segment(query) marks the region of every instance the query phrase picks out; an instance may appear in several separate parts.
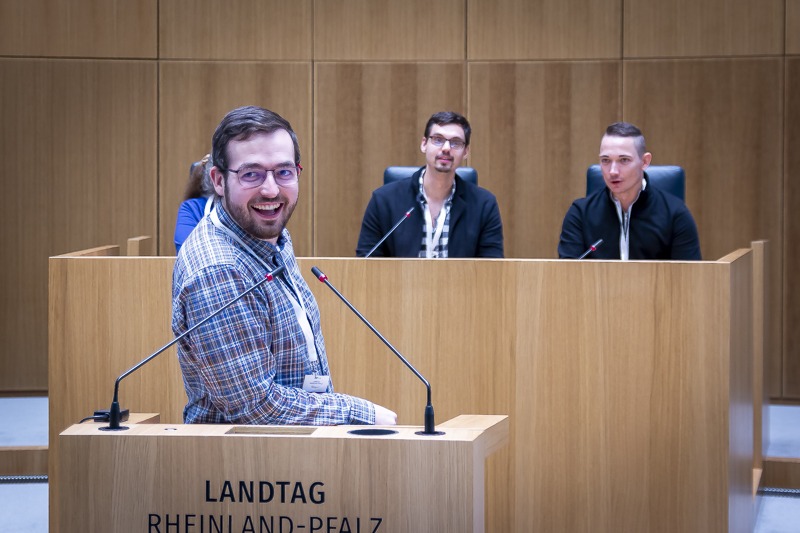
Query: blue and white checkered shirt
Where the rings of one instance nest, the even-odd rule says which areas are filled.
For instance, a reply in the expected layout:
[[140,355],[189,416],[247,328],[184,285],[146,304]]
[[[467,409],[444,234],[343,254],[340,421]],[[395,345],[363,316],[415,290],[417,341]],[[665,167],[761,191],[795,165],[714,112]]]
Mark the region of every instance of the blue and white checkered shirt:
[[173,272],[173,304],[172,327],[176,337],[265,277],[267,270],[253,255],[270,265],[274,264],[274,254],[279,254],[294,285],[301,294],[315,340],[318,358],[315,362],[309,357],[305,339],[289,295],[277,279],[265,283],[199,328],[178,343],[178,355],[188,400],[184,413],[184,422],[190,423],[301,424],[305,425],[372,424],[375,420],[374,405],[366,400],[333,392],[332,380],[325,393],[308,392],[302,389],[305,376],[310,374],[329,375],[329,371],[317,303],[299,271],[288,230],[284,230],[276,247],[268,242],[253,238],[238,226],[217,202],[216,208],[220,221],[253,251],[248,251],[212,223],[208,216],[203,218],[181,248]]

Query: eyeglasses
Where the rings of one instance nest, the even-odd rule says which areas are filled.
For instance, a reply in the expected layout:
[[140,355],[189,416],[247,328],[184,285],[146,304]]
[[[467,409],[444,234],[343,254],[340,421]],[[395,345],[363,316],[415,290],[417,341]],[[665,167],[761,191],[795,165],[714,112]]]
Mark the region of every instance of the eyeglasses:
[[466,147],[466,143],[463,140],[455,138],[453,139],[447,139],[441,136],[436,135],[429,137],[430,142],[437,147],[443,147],[445,143],[449,143],[451,150],[458,151],[462,150]]
[[297,183],[299,174],[302,169],[300,165],[294,166],[287,165],[277,167],[273,169],[265,169],[255,166],[247,166],[241,167],[237,170],[227,169],[236,174],[241,186],[246,189],[259,187],[264,183],[267,178],[268,174],[272,173],[273,178],[278,186],[289,186]]

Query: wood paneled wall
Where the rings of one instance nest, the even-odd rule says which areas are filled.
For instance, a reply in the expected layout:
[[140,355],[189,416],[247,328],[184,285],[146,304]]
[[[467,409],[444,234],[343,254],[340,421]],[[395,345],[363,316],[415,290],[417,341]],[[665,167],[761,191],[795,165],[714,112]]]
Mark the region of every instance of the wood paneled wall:
[[554,258],[562,219],[570,202],[583,194],[585,167],[594,162],[602,130],[611,121],[624,119],[642,126],[656,163],[677,163],[687,168],[687,203],[698,221],[704,257],[714,259],[755,239],[768,239],[770,322],[767,326],[767,389],[771,396],[800,399],[800,296],[787,275],[800,265],[800,224],[793,215],[800,203],[800,9],[794,0],[440,0],[169,0],[132,2],[88,0],[0,0],[0,99],[5,184],[25,184],[25,195],[5,207],[0,234],[10,261],[2,284],[0,390],[46,390],[46,256],[104,244],[121,244],[133,235],[155,235],[159,254],[171,255],[175,217],[191,163],[209,151],[213,129],[225,112],[238,105],[258,104],[278,111],[292,122],[300,137],[304,168],[300,204],[290,225],[299,255],[353,256],[364,208],[386,165],[423,163],[418,147],[426,117],[437,110],[452,109],[467,114],[474,128],[469,164],[478,170],[481,184],[497,194],[505,226],[507,257]]

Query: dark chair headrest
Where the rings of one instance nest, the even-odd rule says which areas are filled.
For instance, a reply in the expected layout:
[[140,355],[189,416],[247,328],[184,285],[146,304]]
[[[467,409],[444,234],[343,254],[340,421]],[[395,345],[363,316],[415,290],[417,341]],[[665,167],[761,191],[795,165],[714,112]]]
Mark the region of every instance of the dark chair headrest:
[[[650,185],[676,196],[685,201],[685,170],[679,166],[669,165],[658,166],[652,164],[646,170]],[[587,196],[605,187],[601,169],[599,165],[592,165],[587,169],[586,192]]]
[[[412,176],[421,167],[405,166],[392,166],[386,168],[384,172],[384,184],[392,183],[392,182],[404,179]],[[458,167],[455,173],[465,181],[470,182],[477,185],[477,173],[475,169],[471,167]]]

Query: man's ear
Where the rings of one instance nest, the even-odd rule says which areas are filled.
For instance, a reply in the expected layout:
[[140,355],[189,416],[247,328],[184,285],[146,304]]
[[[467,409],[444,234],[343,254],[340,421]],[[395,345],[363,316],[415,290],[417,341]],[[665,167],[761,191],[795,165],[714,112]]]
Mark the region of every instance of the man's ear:
[[428,139],[424,137],[423,137],[421,141],[420,148],[421,152],[424,153],[426,152],[427,145]]
[[646,152],[642,157],[643,164],[642,169],[643,170],[650,166],[652,155],[650,152]]
[[218,167],[215,166],[211,168],[210,175],[211,181],[214,187],[216,194],[221,197],[224,197],[225,188],[224,185],[224,173],[219,170]]

